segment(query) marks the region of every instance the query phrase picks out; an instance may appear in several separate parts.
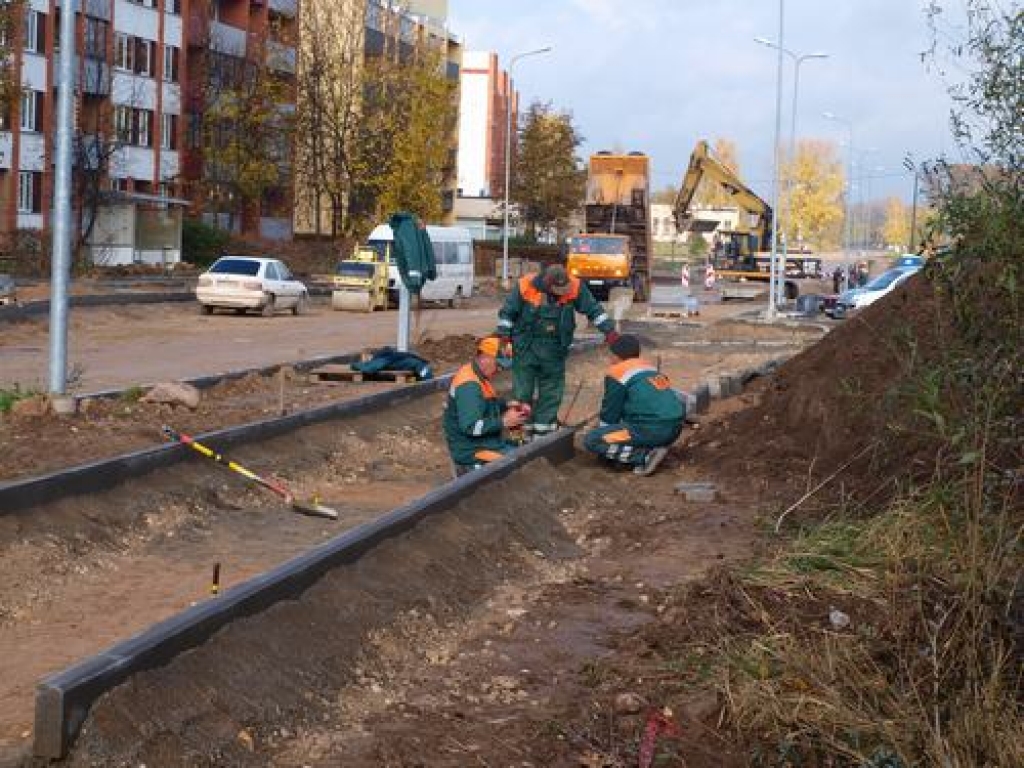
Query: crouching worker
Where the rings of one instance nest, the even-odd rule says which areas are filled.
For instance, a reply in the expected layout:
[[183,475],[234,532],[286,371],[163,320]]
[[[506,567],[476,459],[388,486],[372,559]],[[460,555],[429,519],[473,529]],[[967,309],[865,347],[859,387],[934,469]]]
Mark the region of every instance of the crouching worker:
[[666,376],[660,373],[655,366],[641,359],[639,339],[635,335],[623,334],[610,345],[613,363],[606,376],[599,427],[585,434],[584,446],[590,451],[607,460],[633,466],[635,474],[648,475],[653,473],[681,432],[685,415],[685,406]]
[[501,356],[502,342],[498,337],[487,337],[478,342],[474,359],[457,371],[450,386],[443,421],[445,435],[451,457],[458,475],[500,458],[516,446],[503,438],[503,429],[519,427],[529,419],[530,407],[514,401],[506,402],[498,397],[491,381],[500,369],[510,367],[511,361]]

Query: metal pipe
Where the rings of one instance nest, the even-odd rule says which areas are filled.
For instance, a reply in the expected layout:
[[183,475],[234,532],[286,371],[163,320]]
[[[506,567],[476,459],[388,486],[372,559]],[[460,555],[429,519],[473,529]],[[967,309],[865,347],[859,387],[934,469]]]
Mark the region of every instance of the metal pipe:
[[75,72],[75,31],[78,0],[65,0],[63,19],[60,31],[60,50],[57,65],[58,92],[57,101],[57,129],[55,153],[55,175],[51,262],[51,287],[49,365],[49,389],[53,395],[62,395],[66,392],[67,380],[68,291],[70,279],[72,236],[71,188],[73,125],[73,107]]
[[505,137],[503,227],[502,234],[502,286],[507,289],[509,277],[508,273],[509,261],[509,220],[511,161],[512,107],[513,99],[513,84],[512,75],[514,64],[519,60],[526,57],[546,53],[553,49],[549,46],[542,48],[518,54],[511,58],[508,66],[506,96],[506,116]]
[[771,241],[769,317],[775,319],[777,311],[777,287],[779,278],[778,271],[778,242],[780,183],[780,172],[781,152],[780,143],[781,125],[784,33],[784,0],[779,0],[779,23],[776,88],[775,128],[773,145],[775,162],[773,184],[773,209]]
[[409,347],[411,304],[411,296],[410,292],[403,281],[399,280],[399,309],[397,347],[398,351],[403,352],[409,352]]

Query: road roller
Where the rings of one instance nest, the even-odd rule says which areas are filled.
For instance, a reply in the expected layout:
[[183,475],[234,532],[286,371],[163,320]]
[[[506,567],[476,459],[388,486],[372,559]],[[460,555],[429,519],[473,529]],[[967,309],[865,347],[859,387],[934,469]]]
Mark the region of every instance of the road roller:
[[333,279],[332,306],[333,310],[370,312],[387,309],[387,296],[388,270],[387,264],[376,250],[362,245],[356,249],[351,258],[340,261]]

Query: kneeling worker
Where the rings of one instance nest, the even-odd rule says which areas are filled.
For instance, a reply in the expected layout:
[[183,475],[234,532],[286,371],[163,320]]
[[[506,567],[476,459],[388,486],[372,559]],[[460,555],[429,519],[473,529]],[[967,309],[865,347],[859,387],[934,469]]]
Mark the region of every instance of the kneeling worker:
[[605,459],[633,466],[635,474],[648,475],[653,473],[681,432],[685,415],[685,407],[668,378],[659,372],[656,367],[640,358],[640,341],[635,335],[623,334],[610,345],[613,363],[606,376],[600,416],[601,425],[585,434],[584,447]]
[[503,438],[503,429],[521,426],[530,417],[530,407],[515,401],[506,402],[498,397],[491,381],[501,368],[509,367],[511,360],[501,357],[502,341],[496,337],[487,337],[478,342],[475,358],[457,371],[450,386],[443,421],[443,426],[451,457],[459,475],[497,459],[516,446]]

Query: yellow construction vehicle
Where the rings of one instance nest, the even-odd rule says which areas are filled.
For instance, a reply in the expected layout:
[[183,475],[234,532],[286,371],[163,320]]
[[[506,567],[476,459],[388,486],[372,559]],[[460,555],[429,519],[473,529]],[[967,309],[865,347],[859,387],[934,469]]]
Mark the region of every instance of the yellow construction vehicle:
[[366,246],[361,246],[356,248],[351,258],[340,261],[333,279],[332,308],[336,310],[372,312],[379,309],[386,310],[388,305],[388,263],[376,249]]
[[[701,181],[706,178],[728,192],[733,203],[739,211],[739,220],[732,229],[718,229],[712,261],[718,278],[724,281],[746,282],[751,281],[768,282],[770,278],[770,256],[761,252],[770,250],[773,208],[740,180],[735,171],[712,154],[706,141],[700,140],[691,154],[689,164],[674,204],[674,215],[678,231],[702,232],[714,228],[715,223],[696,219],[690,210],[693,197]],[[786,298],[795,299],[799,292],[796,282],[785,280]],[[796,262],[791,257],[787,261],[787,274],[791,262]]]

